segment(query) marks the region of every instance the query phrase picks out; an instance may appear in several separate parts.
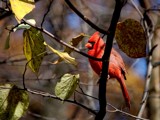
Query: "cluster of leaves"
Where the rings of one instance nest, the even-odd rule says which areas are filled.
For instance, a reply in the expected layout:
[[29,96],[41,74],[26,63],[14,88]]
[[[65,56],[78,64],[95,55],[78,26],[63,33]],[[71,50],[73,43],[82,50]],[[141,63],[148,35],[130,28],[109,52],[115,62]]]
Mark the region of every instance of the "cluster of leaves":
[[[39,70],[44,57],[46,53],[46,47],[50,49],[53,53],[59,56],[59,58],[57,61],[53,62],[53,64],[57,64],[62,61],[77,66],[77,63],[74,57],[71,57],[70,54],[73,50],[70,48],[66,47],[63,52],[55,49],[46,43],[41,32],[37,29],[21,22],[25,15],[32,11],[35,7],[34,2],[33,0],[10,0],[11,8],[15,15],[15,17],[19,23],[19,25],[13,28],[14,32],[20,29],[24,29],[23,33],[24,43],[24,54],[26,57],[28,65],[33,72],[37,75],[38,75]],[[117,26],[116,33],[115,37],[119,46],[121,50],[127,54],[128,56],[136,58],[139,57],[144,57],[146,54],[146,41],[144,32],[142,27],[139,22],[136,21],[132,19],[128,19],[123,22],[118,23]],[[0,89],[0,119],[6,118],[6,115],[9,115],[10,118],[7,120],[18,120],[23,114],[27,109],[29,103],[29,99],[28,95],[24,90],[20,90],[19,88],[14,85],[4,84],[6,85],[1,85],[2,88],[10,88],[8,89]],[[79,79],[79,74],[75,75],[69,74],[65,74],[57,84],[55,88],[55,92],[56,96],[63,100],[65,100],[69,98],[74,92],[77,86]],[[85,34],[81,34],[71,40],[69,44],[75,47],[80,43],[85,36]],[[9,36],[6,41],[6,48],[9,48]],[[33,20],[29,20],[32,24],[36,25],[36,22]]]
[[[19,0],[10,0],[11,6],[16,18],[19,23],[16,27],[12,28],[12,31],[16,31],[21,29],[25,30],[23,31],[24,47],[23,45],[24,50],[24,54],[27,60],[27,63],[31,70],[38,76],[38,73],[43,59],[46,53],[46,47],[48,47],[52,52],[60,57],[57,61],[54,62],[54,64],[58,64],[60,62],[64,61],[67,63],[72,64],[77,67],[77,63],[75,59],[76,58],[71,57],[70,54],[73,50],[70,50],[72,49],[66,47],[63,52],[60,51],[55,49],[46,43],[43,37],[42,32],[38,30],[35,28],[23,23],[21,23],[21,21],[25,15],[29,13],[34,7],[34,3],[31,1],[28,2]],[[27,92],[24,91],[26,90],[20,90],[17,86],[8,84],[3,84],[2,86],[1,84],[0,95],[1,95],[0,100],[0,106],[1,104],[0,113],[0,119],[8,118],[6,119],[8,120],[18,120],[23,114],[27,109],[29,104],[29,98]],[[69,74],[65,74],[57,84],[55,88],[55,92],[56,96],[63,100],[67,99],[72,95],[76,88],[79,80],[79,74],[75,75]],[[69,44],[73,45],[75,48],[79,43],[85,36],[84,34],[80,34],[80,35],[72,39]],[[5,48],[8,49],[9,47],[10,33],[7,38]],[[28,21],[35,25],[36,23],[33,19]]]

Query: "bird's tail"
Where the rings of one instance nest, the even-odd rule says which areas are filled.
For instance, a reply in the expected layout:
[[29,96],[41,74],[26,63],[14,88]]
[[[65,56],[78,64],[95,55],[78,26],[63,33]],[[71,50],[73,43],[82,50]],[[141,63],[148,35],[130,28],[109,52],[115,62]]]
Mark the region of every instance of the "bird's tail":
[[120,84],[123,95],[124,98],[126,103],[126,105],[130,110],[130,97],[125,83],[123,78],[119,78],[118,80]]

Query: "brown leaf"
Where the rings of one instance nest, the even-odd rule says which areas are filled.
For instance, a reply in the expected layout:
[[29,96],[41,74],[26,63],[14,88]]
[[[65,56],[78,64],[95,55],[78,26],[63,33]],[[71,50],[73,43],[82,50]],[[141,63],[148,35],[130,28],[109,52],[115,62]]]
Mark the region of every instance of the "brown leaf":
[[128,19],[123,22],[119,22],[117,25],[115,36],[117,42],[120,49],[130,57],[135,58],[145,57],[146,55],[146,46],[147,42],[146,40],[145,33],[141,25],[138,21],[132,19]]
[[[85,36],[88,36],[83,33],[81,33],[81,34],[73,38],[72,39],[69,43],[71,45],[75,47],[79,46],[78,45],[82,40]],[[65,47],[64,52],[70,54],[73,50],[68,47]],[[58,59],[58,60],[53,63],[57,63],[56,64],[58,63],[64,60],[61,58]]]

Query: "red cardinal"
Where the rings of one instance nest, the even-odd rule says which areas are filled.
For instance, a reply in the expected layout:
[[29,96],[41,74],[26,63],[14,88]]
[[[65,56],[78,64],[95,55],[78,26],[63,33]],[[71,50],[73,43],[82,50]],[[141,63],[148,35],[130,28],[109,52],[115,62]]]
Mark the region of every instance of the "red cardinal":
[[[123,95],[126,102],[127,107],[130,108],[130,98],[125,84],[124,80],[126,80],[126,76],[125,75],[126,71],[124,63],[122,58],[117,51],[113,48],[112,48],[110,57],[108,73],[110,78],[116,78],[120,84],[122,92],[123,92]],[[102,38],[100,37],[99,32],[95,32],[90,38],[88,41],[89,42],[85,45],[86,47],[87,49],[88,47],[88,54],[91,56],[98,58],[102,58],[103,54],[104,54],[105,44]],[[99,75],[101,74],[102,66],[102,62],[93,60],[91,59],[89,59],[90,64],[93,70]]]

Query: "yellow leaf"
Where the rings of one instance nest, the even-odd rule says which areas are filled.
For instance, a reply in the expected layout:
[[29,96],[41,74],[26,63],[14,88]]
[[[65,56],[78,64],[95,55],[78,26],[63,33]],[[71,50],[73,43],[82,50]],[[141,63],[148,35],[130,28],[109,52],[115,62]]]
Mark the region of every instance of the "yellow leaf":
[[38,73],[40,66],[44,56],[44,54],[46,50],[46,48],[44,44],[42,43],[44,43],[44,39],[42,33],[36,29],[32,27],[29,29],[24,30],[23,36],[24,38],[24,53],[26,57],[28,62],[29,62],[29,66],[33,72]]
[[123,22],[119,22],[117,25],[115,36],[117,42],[120,49],[130,57],[137,58],[141,57],[145,57],[146,55],[146,45],[147,43],[145,33],[141,25],[138,21],[132,19],[128,19]]
[[[73,38],[72,39],[69,43],[71,45],[75,47],[79,46],[78,45],[82,40],[85,36],[88,36],[83,33],[81,33],[81,34]],[[69,55],[73,50],[68,47],[65,47],[64,52],[68,53]],[[57,63],[58,63],[62,61],[64,59],[60,58],[56,61],[54,62]]]
[[14,12],[15,15],[19,22],[26,14],[27,14],[32,11],[35,7],[34,2],[33,0],[10,0],[11,7],[13,12]]
[[[71,57],[67,52],[62,52],[55,49],[44,42],[44,46],[45,44],[50,50],[56,54],[67,63],[73,64],[73,65],[77,66],[77,62],[76,62],[75,58]],[[57,61],[53,63],[53,64],[57,64]]]

